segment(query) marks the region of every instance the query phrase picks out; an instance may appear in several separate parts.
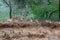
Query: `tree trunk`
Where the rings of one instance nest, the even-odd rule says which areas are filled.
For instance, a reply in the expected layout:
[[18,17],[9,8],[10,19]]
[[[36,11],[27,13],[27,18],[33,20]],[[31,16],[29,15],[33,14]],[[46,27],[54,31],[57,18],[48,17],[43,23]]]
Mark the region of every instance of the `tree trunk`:
[[11,1],[9,0],[9,4],[10,12],[10,19],[12,16],[12,12]]
[[48,15],[49,11],[46,11],[46,19],[48,19]]
[[[59,11],[59,21],[60,19],[60,9]],[[60,0],[59,2],[59,9],[60,7]]]
[[12,18],[12,9],[10,5],[10,18]]

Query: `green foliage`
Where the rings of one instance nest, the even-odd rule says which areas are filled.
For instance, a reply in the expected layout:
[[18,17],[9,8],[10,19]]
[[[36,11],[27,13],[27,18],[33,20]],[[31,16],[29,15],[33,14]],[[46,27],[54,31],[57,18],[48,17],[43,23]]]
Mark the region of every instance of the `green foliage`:
[[[33,14],[34,14],[36,18],[41,20],[46,19],[46,11],[48,11],[47,16],[48,14],[47,18],[51,12],[55,10],[58,10],[59,9],[58,5],[58,1],[54,0],[50,0],[51,2],[51,4],[49,5],[45,4],[45,3],[41,5],[36,5],[34,6],[32,12],[33,10]],[[53,15],[52,13],[51,20],[53,20],[57,21],[58,19],[57,20],[58,16],[58,11],[56,11],[56,13],[55,11]]]
[[[26,20],[32,19],[30,18],[35,18],[41,20],[42,21],[48,18],[51,12],[55,10],[57,10],[59,9],[58,5],[59,6],[58,2],[59,4],[59,0],[50,0],[51,4],[49,6],[48,3],[49,3],[48,0],[11,0],[11,5],[12,3],[11,7],[12,5],[12,17],[15,12],[19,20],[21,17],[22,13],[25,13],[29,15],[27,16]],[[1,0],[0,1],[0,19],[5,19],[9,18],[9,14],[10,16],[9,11],[9,7]],[[59,13],[58,11],[57,11],[52,14],[50,19],[56,21],[60,20],[59,19],[59,15],[58,17]],[[3,16],[3,14],[4,14],[4,15]]]

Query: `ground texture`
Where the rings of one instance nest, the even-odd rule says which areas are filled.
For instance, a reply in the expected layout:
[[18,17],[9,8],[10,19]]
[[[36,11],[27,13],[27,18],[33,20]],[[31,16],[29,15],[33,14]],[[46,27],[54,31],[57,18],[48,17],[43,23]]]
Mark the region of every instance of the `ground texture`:
[[31,27],[19,28],[0,28],[0,40],[60,40],[60,29],[52,29],[47,27],[37,26],[35,27]]

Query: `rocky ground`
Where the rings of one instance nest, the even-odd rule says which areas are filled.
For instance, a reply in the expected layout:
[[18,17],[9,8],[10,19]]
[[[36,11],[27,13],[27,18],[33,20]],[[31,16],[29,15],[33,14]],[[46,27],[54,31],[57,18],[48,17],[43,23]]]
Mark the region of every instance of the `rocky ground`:
[[53,29],[46,27],[37,26],[35,27],[31,27],[19,28],[0,28],[0,40],[60,40],[60,29]]

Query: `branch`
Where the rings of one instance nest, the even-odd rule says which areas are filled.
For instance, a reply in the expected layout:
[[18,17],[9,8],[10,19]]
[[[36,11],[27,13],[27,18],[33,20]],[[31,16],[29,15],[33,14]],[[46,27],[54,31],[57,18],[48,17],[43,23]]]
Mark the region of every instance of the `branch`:
[[58,11],[60,10],[55,10],[51,12],[49,16],[49,19],[53,13],[57,11]]
[[8,5],[9,7],[9,5],[6,0],[2,0]]

